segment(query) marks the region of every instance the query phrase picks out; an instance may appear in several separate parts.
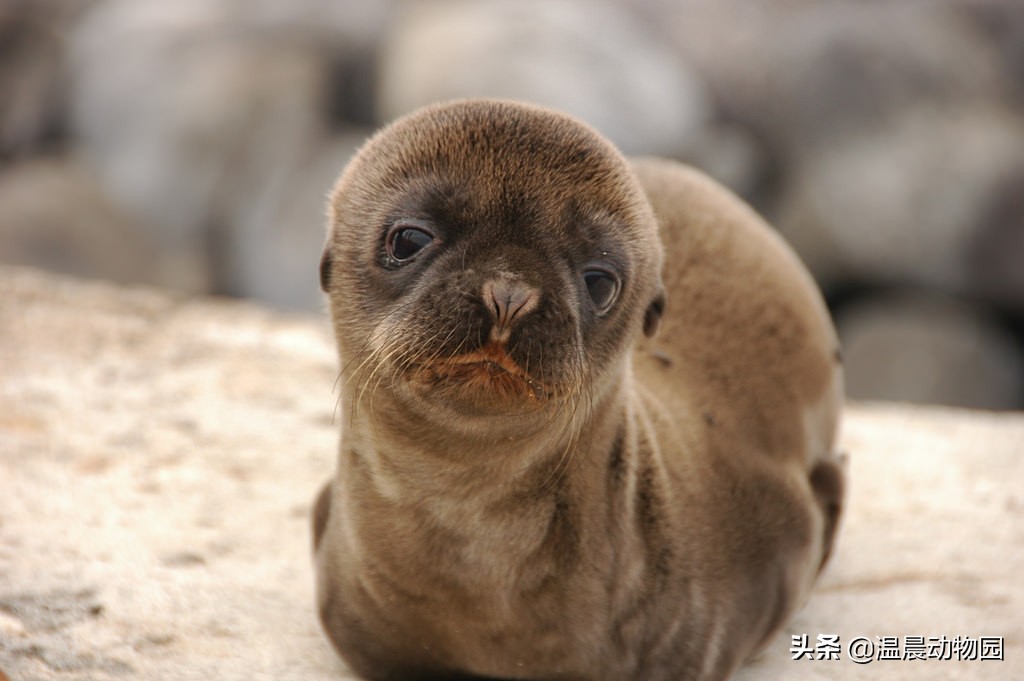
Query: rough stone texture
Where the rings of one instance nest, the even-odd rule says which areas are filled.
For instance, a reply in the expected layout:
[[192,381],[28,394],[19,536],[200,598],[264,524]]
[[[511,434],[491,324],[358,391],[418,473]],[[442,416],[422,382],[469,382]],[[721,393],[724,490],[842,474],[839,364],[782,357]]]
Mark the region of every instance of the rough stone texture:
[[[149,291],[51,277],[25,269],[0,270],[0,678],[80,680],[135,679],[350,679],[319,631],[314,612],[307,517],[314,492],[333,469],[337,426],[332,424],[336,360],[324,317],[281,316],[252,306],[213,300],[188,301]],[[841,442],[852,458],[851,500],[838,551],[807,607],[755,662],[736,675],[741,681],[843,679],[1010,679],[1024,667],[1024,484],[1024,416],[877,404],[848,408]],[[837,662],[790,660],[791,634],[857,636],[1004,636],[1006,662],[875,662],[861,667],[845,658]]]

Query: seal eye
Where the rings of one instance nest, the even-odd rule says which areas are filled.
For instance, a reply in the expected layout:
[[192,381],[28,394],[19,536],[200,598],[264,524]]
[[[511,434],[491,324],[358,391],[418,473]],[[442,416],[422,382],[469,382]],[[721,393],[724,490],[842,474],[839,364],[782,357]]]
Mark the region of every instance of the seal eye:
[[583,279],[590,297],[600,313],[606,312],[613,304],[619,291],[619,282],[616,276],[607,271],[598,269],[589,269],[583,273]]
[[433,242],[434,238],[431,234],[421,229],[407,226],[399,225],[390,231],[387,238],[386,245],[388,256],[398,263],[407,261]]

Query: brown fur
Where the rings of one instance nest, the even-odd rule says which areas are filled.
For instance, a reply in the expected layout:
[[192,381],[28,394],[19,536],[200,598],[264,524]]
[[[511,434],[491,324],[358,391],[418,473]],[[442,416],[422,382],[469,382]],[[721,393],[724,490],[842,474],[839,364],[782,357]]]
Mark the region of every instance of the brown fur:
[[[843,496],[843,471],[832,449],[842,392],[835,334],[814,284],[789,250],[752,211],[703,175],[677,164],[650,160],[629,164],[595,132],[566,116],[519,104],[485,101],[440,105],[402,119],[372,138],[343,173],[331,200],[331,230],[320,271],[340,348],[343,422],[338,472],[316,502],[314,542],[320,617],[331,641],[356,672],[370,679],[478,678],[678,681],[724,679],[803,602],[832,544]],[[386,251],[387,230],[409,223],[436,237],[421,255],[399,264]],[[620,275],[618,299],[603,313],[589,297],[581,275],[595,264]],[[517,317],[490,300],[491,290],[532,295]]]

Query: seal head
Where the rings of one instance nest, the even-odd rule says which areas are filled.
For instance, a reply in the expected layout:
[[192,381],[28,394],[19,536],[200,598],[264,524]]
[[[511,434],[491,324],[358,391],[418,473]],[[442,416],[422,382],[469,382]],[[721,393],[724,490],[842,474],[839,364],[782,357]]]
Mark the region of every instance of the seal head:
[[[480,101],[437,106],[401,119],[371,139],[346,169],[330,200],[331,232],[321,266],[321,284],[329,295],[351,407],[374,401],[374,409],[401,410],[423,422],[459,429],[461,421],[501,415],[520,428],[564,411],[566,404],[599,399],[629,353],[632,334],[654,331],[661,299],[660,254],[656,223],[636,179],[620,154],[597,133],[569,117],[522,105]],[[378,400],[384,391],[393,399]]]

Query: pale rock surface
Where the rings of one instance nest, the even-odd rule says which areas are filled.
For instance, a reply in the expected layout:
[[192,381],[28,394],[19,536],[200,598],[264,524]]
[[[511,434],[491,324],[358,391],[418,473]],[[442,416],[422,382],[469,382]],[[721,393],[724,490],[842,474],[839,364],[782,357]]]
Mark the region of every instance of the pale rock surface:
[[[313,603],[308,524],[310,501],[334,467],[337,362],[324,316],[283,316],[250,305],[214,300],[189,301],[144,289],[124,289],[10,268],[0,269],[0,670],[13,680],[216,679],[224,681],[351,679],[319,631]],[[851,406],[846,413],[841,441],[851,458],[850,502],[837,553],[806,607],[760,657],[736,676],[739,681],[876,679],[921,681],[1011,679],[1023,669],[1024,644],[1024,416],[877,404]],[[792,661],[789,651],[792,635],[839,634],[844,644],[857,636],[1003,636],[1005,662],[876,662],[860,666],[843,657],[840,661]]]

